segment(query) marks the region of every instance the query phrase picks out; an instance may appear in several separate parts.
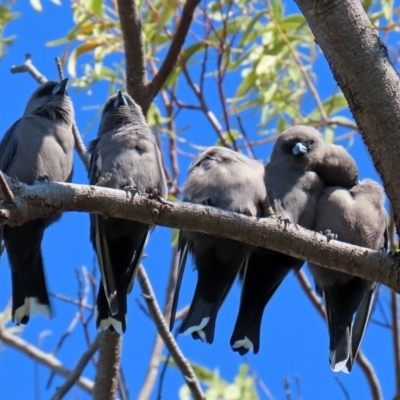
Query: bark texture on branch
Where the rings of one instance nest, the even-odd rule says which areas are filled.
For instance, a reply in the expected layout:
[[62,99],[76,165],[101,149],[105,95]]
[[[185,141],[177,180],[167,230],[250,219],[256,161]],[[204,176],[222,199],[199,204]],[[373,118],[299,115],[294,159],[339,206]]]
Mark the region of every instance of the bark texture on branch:
[[292,224],[287,225],[274,218],[267,218],[260,220],[210,207],[181,202],[168,202],[164,200],[150,200],[146,194],[132,198],[131,192],[94,186],[63,183],[37,183],[31,186],[7,179],[14,196],[14,203],[0,203],[0,224],[19,225],[29,220],[62,211],[78,211],[93,212],[108,216],[135,220],[143,223],[159,225],[198,232],[218,235],[253,245],[272,249],[339,271],[382,283],[400,292],[400,272],[398,256],[388,256],[382,253],[332,240],[328,244],[327,237]]
[[121,345],[122,343],[121,337],[118,333],[106,331],[99,333],[99,356],[97,364],[95,383],[93,391],[93,400],[108,400],[115,399],[118,385],[118,375],[120,364]]
[[398,161],[400,157],[400,137],[399,133],[400,119],[400,82],[398,74],[390,60],[387,49],[371,24],[364,10],[360,1],[348,0],[295,0],[305,17],[315,37],[316,41],[325,55],[333,74],[344,94],[361,133],[371,155],[375,166],[383,180],[386,192],[392,203],[395,213],[396,226],[398,231],[400,227],[400,185],[398,179]]

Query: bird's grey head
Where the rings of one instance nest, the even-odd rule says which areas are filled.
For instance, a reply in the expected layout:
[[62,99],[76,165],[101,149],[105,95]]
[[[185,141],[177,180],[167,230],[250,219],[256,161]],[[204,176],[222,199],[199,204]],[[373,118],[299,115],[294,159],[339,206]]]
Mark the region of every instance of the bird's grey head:
[[271,161],[278,159],[280,160],[290,158],[298,162],[308,164],[317,157],[322,157],[324,152],[324,143],[321,134],[315,128],[299,125],[290,128],[280,134],[274,146],[271,157]]
[[73,105],[66,89],[68,78],[64,78],[61,82],[47,81],[34,91],[27,103],[24,113],[25,116],[31,114],[37,115],[54,120],[62,118],[68,123],[72,124],[74,117]]
[[147,126],[147,124],[141,108],[132,98],[128,93],[122,93],[120,89],[117,94],[110,96],[104,106],[99,131],[100,134],[115,128],[116,126],[134,124],[142,126]]

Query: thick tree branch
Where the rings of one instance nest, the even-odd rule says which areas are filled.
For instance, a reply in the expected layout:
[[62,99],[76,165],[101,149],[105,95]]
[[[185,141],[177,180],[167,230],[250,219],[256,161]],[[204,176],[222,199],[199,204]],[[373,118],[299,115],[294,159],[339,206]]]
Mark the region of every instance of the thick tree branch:
[[150,200],[146,194],[133,198],[130,192],[102,187],[62,183],[37,183],[30,186],[7,178],[14,197],[15,205],[6,203],[0,204],[0,224],[19,225],[31,219],[42,217],[61,211],[78,211],[93,212],[108,216],[134,220],[144,223],[160,225],[204,233],[211,233],[253,245],[272,249],[339,271],[349,273],[363,278],[382,283],[400,292],[400,272],[398,255],[388,256],[383,253],[333,240],[328,243],[325,236],[292,224],[286,225],[274,218],[267,218],[259,220],[242,215],[228,212],[215,208],[180,202],[168,202],[164,200]]
[[118,385],[118,374],[120,366],[120,358],[122,342],[121,336],[117,333],[113,332],[104,331],[99,334],[99,344],[98,342],[99,354],[94,388],[93,391],[93,400],[108,400],[115,399]]
[[[7,330],[0,326],[0,341],[4,342],[7,345],[14,348],[30,357],[36,361],[48,367],[55,373],[66,378],[71,377],[71,371],[65,368],[59,360],[51,354],[46,353],[28,343],[21,338],[17,336],[10,334]],[[78,377],[75,384],[88,393],[92,393],[94,387],[93,382],[86,378],[82,377]]]
[[146,72],[145,50],[142,30],[142,26],[137,7],[136,0],[117,0],[118,10],[122,33],[123,33],[126,64],[126,82],[128,92],[137,103],[142,107],[145,116],[152,100],[148,97],[148,90]]
[[156,301],[155,295],[144,269],[141,265],[138,272],[138,278],[142,289],[143,295],[148,307],[150,313],[153,319],[158,331],[170,353],[180,371],[182,373],[186,383],[192,395],[194,400],[204,400],[205,397],[194,372],[190,364],[181,351],[172,335],[169,331],[167,324]]
[[400,122],[400,82],[398,74],[391,62],[387,50],[369,20],[360,1],[348,0],[328,0],[324,1],[308,0],[295,0],[307,20],[311,29],[329,64],[333,74],[344,94],[361,133],[385,186],[386,192],[390,199],[394,208],[396,225],[398,232],[400,227],[400,186],[398,178],[398,161],[400,157],[400,143],[398,129]]
[[172,71],[176,64],[177,60],[187,36],[191,24],[193,19],[194,12],[201,0],[187,0],[183,8],[182,13],[178,27],[173,37],[169,50],[158,72],[154,77],[150,85],[150,94],[149,99],[151,102],[161,89],[163,85]]

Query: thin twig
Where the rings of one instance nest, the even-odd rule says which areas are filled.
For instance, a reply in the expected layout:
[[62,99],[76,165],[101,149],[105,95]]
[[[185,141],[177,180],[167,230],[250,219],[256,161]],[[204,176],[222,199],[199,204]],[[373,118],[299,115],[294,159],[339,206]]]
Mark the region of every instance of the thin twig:
[[59,80],[62,81],[64,78],[63,68],[61,60],[59,57],[55,57],[55,60],[59,76]]
[[[38,362],[46,366],[59,375],[68,378],[72,372],[65,368],[61,362],[51,354],[42,351],[36,347],[30,344],[21,338],[11,334],[7,330],[0,326],[0,340],[9,346],[14,348]],[[76,382],[79,387],[88,393],[92,393],[94,385],[94,383],[88,379],[83,377],[79,377]]]
[[205,398],[199,383],[193,370],[190,364],[181,351],[174,338],[169,331],[167,324],[158,305],[151,284],[144,269],[141,265],[138,272],[138,277],[142,291],[148,307],[158,331],[182,375],[192,395],[195,400],[204,400]]
[[288,377],[284,378],[283,383],[286,399],[287,400],[292,400],[292,398],[290,386],[290,381]]
[[334,376],[335,381],[337,382],[344,395],[346,399],[347,400],[351,400],[350,397],[349,393],[345,386],[338,376]]
[[[151,355],[149,360],[147,373],[145,379],[138,396],[137,395],[137,400],[145,400],[149,399],[153,390],[156,380],[159,366],[161,362],[164,344],[161,336],[157,333],[153,346]],[[176,288],[176,282],[179,258],[177,249],[175,247],[171,258],[171,264],[167,282],[168,282],[166,293],[164,309],[163,315],[168,325],[171,312],[175,288]]]
[[400,355],[399,326],[398,301],[398,297],[395,291],[391,289],[391,302],[392,324],[393,348],[395,367],[395,373],[396,393],[393,400],[400,399]]
[[59,400],[63,398],[74,385],[77,382],[86,366],[94,355],[98,349],[99,343],[99,337],[98,335],[91,345],[82,355],[73,371],[71,371],[70,375],[64,383],[63,385],[58,388],[55,394],[52,398],[52,400]]
[[30,52],[25,54],[26,59],[23,65],[13,66],[10,69],[11,73],[29,73],[39,84],[43,84],[47,81],[46,77],[41,74],[35,67],[32,62],[31,56]]

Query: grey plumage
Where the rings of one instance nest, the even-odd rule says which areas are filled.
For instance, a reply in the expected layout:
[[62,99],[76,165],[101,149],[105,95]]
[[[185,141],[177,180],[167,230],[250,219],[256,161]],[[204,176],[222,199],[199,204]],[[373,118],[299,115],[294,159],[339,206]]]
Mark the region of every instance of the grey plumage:
[[318,175],[323,181],[325,185],[328,186],[335,185],[350,188],[358,183],[358,169],[354,160],[343,146],[332,144],[326,145],[322,161],[320,159],[313,168]]
[[[332,371],[350,372],[367,325],[371,311],[377,284],[360,278],[328,269],[309,263],[309,267],[315,280],[317,292],[324,297],[330,342],[330,360]],[[329,230],[338,235],[338,240],[352,244],[377,250],[386,247],[386,213],[384,207],[384,196],[382,188],[374,181],[366,179],[349,190],[341,187],[329,187],[325,189],[317,204],[315,230],[323,232]]]
[[[120,90],[117,95],[110,96],[104,107],[97,138],[91,142],[89,149],[91,156],[89,174],[90,184],[99,185],[111,188],[125,189],[133,193],[137,191],[143,193],[156,192],[162,197],[166,197],[167,193],[166,181],[162,165],[161,155],[154,136],[149,129],[140,106],[127,94],[122,94]],[[115,218],[107,218],[91,213],[91,240],[98,257],[102,280],[97,297],[96,312],[96,324],[99,330],[115,330],[120,333],[124,332],[126,328],[125,316],[127,312],[127,295],[132,289],[133,281],[136,275],[151,226],[139,222]]]
[[[179,333],[191,333],[194,338],[211,344],[213,340],[217,314],[233,283],[241,267],[245,267],[249,256],[253,248],[251,246],[227,239],[199,233],[182,231],[179,240],[180,257],[178,279],[171,320],[171,330],[173,326],[180,285],[182,278],[188,252],[193,255],[194,263],[198,273],[198,280],[192,302],[189,311],[180,328]],[[263,182],[264,169],[262,164],[226,148],[218,147],[210,147],[196,158],[190,166],[187,180],[183,190],[184,194],[183,201],[212,206],[251,216],[263,217],[269,212],[265,186]]]
[[[316,203],[324,188],[324,180],[330,181],[336,178],[341,182],[357,181],[357,168],[353,160],[344,150],[341,146],[325,145],[319,132],[313,128],[299,125],[291,128],[280,134],[273,148],[270,160],[267,165],[265,181],[268,197],[275,215],[281,219],[283,223],[293,223],[308,229],[313,229]],[[304,261],[271,250],[259,248],[249,258],[248,267],[244,276],[240,307],[234,330],[231,339],[232,350],[245,354],[250,350],[255,353],[259,352],[261,323],[264,309],[279,286],[290,270],[299,271]],[[333,175],[330,168],[336,170]]]
[[[72,126],[74,115],[72,103],[65,90],[67,79],[59,83],[50,81],[42,85],[31,95],[22,117],[7,131],[0,144],[0,170],[12,177],[16,177],[24,183],[31,184],[39,177],[45,177],[52,181],[61,181],[70,182],[72,177],[74,140],[72,132]],[[3,226],[1,230],[11,267],[13,299],[12,316],[15,323],[28,323],[30,315],[43,314],[50,317],[52,313],[46,286],[41,249],[41,242],[46,228],[61,217],[61,212],[48,217],[31,221],[18,227]]]

